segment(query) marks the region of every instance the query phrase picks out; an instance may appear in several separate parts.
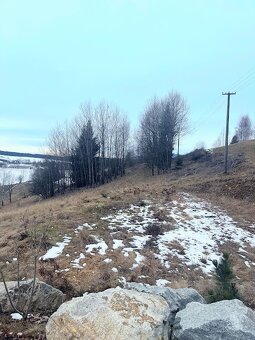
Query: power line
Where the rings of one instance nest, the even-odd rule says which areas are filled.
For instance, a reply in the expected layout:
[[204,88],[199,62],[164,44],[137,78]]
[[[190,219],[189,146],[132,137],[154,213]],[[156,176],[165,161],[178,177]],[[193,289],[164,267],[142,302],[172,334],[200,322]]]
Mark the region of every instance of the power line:
[[240,86],[243,82],[245,82],[250,79],[254,77],[255,73],[255,66],[253,66],[250,70],[240,77],[239,80],[235,81],[231,87],[233,88],[236,87]]

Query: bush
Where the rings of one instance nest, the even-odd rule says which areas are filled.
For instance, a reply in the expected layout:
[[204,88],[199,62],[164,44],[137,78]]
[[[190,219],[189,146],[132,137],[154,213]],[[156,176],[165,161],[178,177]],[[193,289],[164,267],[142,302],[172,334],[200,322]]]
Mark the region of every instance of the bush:
[[234,135],[230,143],[231,144],[235,144],[239,142],[238,137],[237,135]]
[[160,233],[161,235],[161,230],[160,225],[156,224],[149,224],[146,228],[146,234],[153,236],[151,237],[157,237]]
[[229,300],[239,298],[238,292],[236,286],[234,282],[235,276],[233,272],[232,265],[230,259],[229,254],[225,252],[220,262],[219,263],[216,259],[213,263],[216,269],[215,277],[216,281],[216,289],[208,291],[208,297],[207,299],[209,303],[224,300]]
[[176,164],[175,165],[176,169],[178,169],[182,168],[183,164],[183,160],[179,155],[176,160]]
[[190,153],[191,157],[192,160],[195,161],[200,160],[198,159],[206,158],[207,154],[206,150],[203,148],[199,148],[201,149],[196,149],[192,152]]

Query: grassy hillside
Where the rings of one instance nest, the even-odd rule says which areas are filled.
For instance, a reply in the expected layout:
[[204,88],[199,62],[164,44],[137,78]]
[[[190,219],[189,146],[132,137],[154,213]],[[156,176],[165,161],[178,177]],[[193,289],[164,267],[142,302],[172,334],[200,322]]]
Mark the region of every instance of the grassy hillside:
[[[190,155],[184,158],[183,167],[168,174],[152,177],[149,170],[142,165],[128,169],[126,176],[115,181],[93,189],[84,189],[46,200],[33,196],[29,196],[24,186],[15,188],[14,203],[0,209],[0,260],[7,280],[15,280],[17,264],[15,260],[17,247],[21,250],[21,278],[31,278],[33,270],[33,255],[35,251],[41,256],[46,254],[48,249],[63,240],[65,234],[73,239],[65,248],[63,254],[56,258],[39,262],[37,277],[65,291],[67,298],[79,295],[85,292],[99,291],[119,284],[120,280],[137,281],[155,284],[158,279],[167,280],[172,287],[194,287],[204,294],[208,288],[214,284],[213,276],[205,274],[213,251],[209,240],[201,249],[199,253],[195,252],[194,262],[187,266],[186,262],[189,255],[188,241],[196,227],[200,227],[205,233],[224,227],[223,213],[232,216],[236,225],[246,233],[253,233],[255,202],[255,140],[230,146],[230,174],[223,175],[224,161],[224,148],[218,148],[194,161]],[[254,249],[247,242],[245,258],[240,255],[240,247],[229,231],[222,245],[217,243],[220,252],[226,250],[231,253],[235,273],[239,278],[238,287],[246,302],[251,306],[255,306],[253,264],[255,260]],[[186,227],[183,241],[172,240],[167,243],[157,244],[160,239],[164,240],[165,235],[178,235],[178,223]],[[122,240],[125,251],[114,245],[114,239]],[[150,230],[145,229],[140,233],[138,228],[145,226],[148,221]],[[77,227],[87,223],[92,229],[86,227],[79,231]],[[209,227],[203,228],[202,214]],[[129,223],[129,229],[122,229],[121,224]],[[170,262],[170,267],[165,266],[163,261]],[[192,194],[186,197],[183,192]],[[132,230],[132,224],[138,227]],[[126,215],[129,220],[122,220]],[[213,224],[210,229],[210,218]],[[196,217],[196,209],[200,209]]]
[[191,160],[191,156],[184,156],[184,165],[182,169],[177,172],[177,174],[171,176],[175,179],[175,184],[180,188],[193,191],[204,194],[206,193],[221,196],[225,196],[238,199],[244,199],[253,202],[255,199],[255,144],[255,140],[230,145],[229,149],[229,158],[228,163],[229,175],[224,175],[224,148],[222,147],[211,150],[211,152],[195,161]]

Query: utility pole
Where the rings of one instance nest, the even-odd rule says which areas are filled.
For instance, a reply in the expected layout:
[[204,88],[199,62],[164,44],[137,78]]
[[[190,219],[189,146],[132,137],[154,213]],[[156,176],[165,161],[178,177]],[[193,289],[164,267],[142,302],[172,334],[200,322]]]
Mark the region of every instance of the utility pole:
[[178,159],[179,157],[179,153],[180,139],[180,135],[178,132],[178,144],[177,151],[178,149],[177,155],[178,153]]
[[227,174],[228,172],[228,143],[229,125],[229,119],[230,101],[230,96],[232,95],[236,95],[236,92],[228,92],[226,93],[222,93],[222,95],[226,95],[228,96],[227,107],[226,125],[225,145],[225,169],[224,173]]

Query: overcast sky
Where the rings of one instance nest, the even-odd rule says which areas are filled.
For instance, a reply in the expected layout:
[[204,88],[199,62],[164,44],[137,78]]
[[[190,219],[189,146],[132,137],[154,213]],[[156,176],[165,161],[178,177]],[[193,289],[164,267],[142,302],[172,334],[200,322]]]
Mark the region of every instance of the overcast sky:
[[72,117],[77,113],[82,102],[90,101],[96,103],[103,99],[117,105],[129,116],[134,128],[138,125],[139,117],[149,99],[156,95],[163,96],[173,89],[178,91],[185,97],[190,108],[190,122],[192,133],[181,142],[182,152],[192,149],[197,143],[202,141],[210,148],[225,125],[226,97],[221,95],[222,91],[237,91],[237,95],[231,97],[231,134],[241,114],[249,114],[255,124],[255,0],[216,0],[212,1],[200,0],[89,0],[0,0],[0,149],[7,150],[36,152],[41,151],[48,133],[56,124]]

